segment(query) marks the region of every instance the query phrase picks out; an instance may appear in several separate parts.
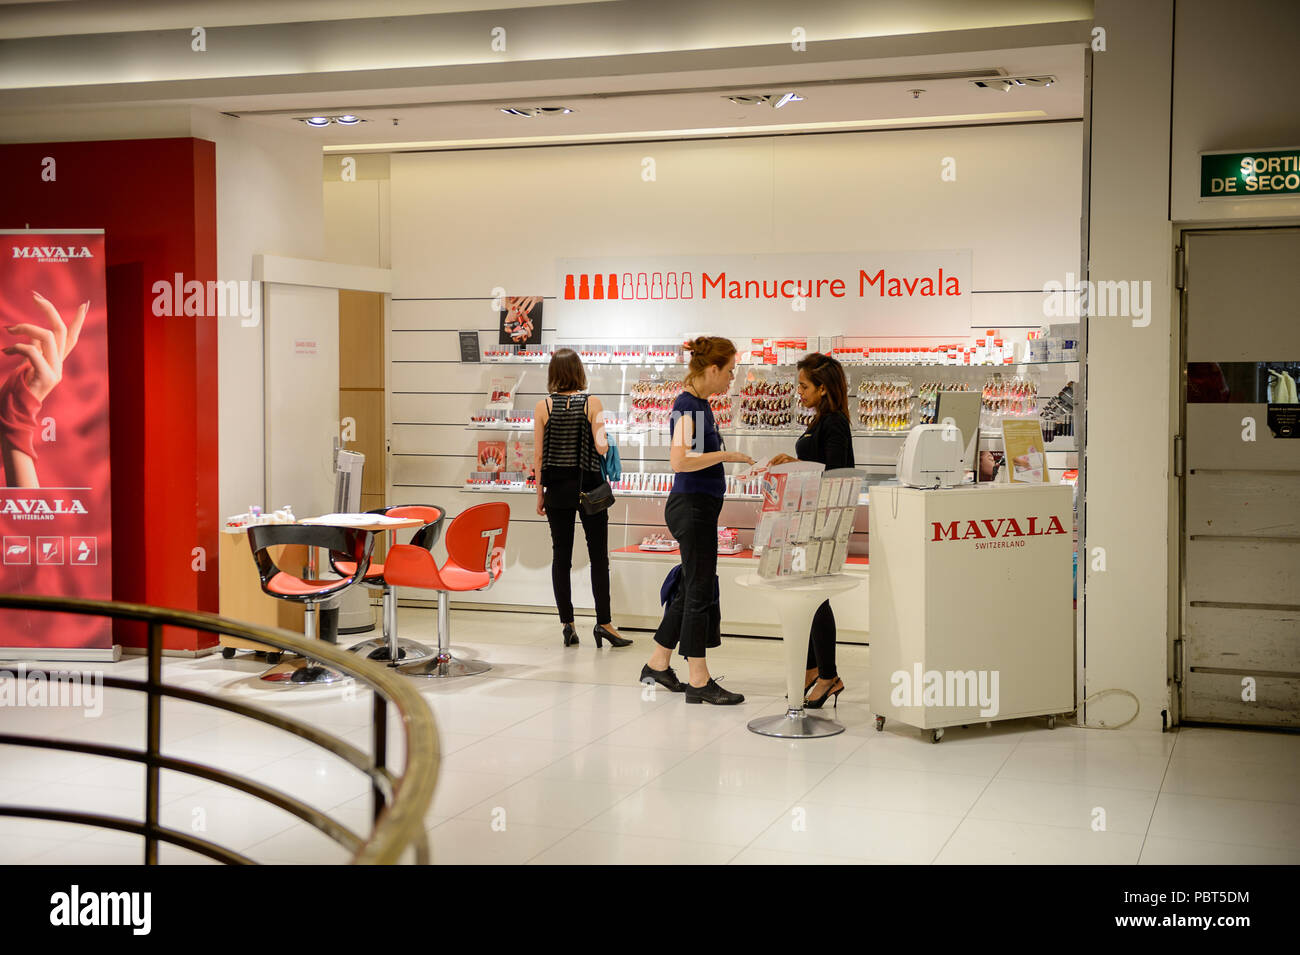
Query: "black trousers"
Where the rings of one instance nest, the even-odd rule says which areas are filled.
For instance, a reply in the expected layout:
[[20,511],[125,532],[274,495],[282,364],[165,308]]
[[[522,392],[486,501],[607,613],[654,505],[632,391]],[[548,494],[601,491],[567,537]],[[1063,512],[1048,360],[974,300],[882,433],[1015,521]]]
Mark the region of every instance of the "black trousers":
[[556,605],[561,622],[572,622],[574,618],[571,591],[572,554],[575,530],[575,515],[581,519],[589,555],[591,582],[598,624],[612,623],[608,542],[608,511],[603,511],[595,515],[588,515],[579,508],[555,508],[547,505],[546,515],[550,529],[553,548],[552,565],[552,579]]
[[837,677],[836,662],[836,624],[830,603],[826,601],[821,604],[814,616],[810,630],[809,648],[806,669],[817,668],[819,677],[824,680],[833,680]]
[[666,523],[670,532],[680,545],[681,573],[675,595],[668,604],[654,640],[670,650],[679,646],[681,655],[688,657],[704,657],[707,646],[720,646],[720,606],[716,594],[717,554],[717,522],[724,499],[704,494],[670,494],[665,510]]

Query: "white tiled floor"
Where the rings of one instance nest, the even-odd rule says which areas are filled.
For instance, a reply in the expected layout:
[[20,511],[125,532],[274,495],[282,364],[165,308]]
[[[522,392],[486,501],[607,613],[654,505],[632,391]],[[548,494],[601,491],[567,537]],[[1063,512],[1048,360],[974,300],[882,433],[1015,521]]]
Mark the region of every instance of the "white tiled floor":
[[[534,613],[456,612],[454,645],[494,664],[484,676],[418,683],[439,725],[441,756],[438,789],[425,818],[436,863],[1122,863],[1300,863],[1300,734],[1192,727],[1166,734],[1093,731],[1022,720],[950,731],[937,747],[902,725],[876,732],[867,699],[868,649],[840,647],[840,669],[847,686],[836,715],[849,729],[833,739],[793,742],[756,736],[745,723],[784,708],[779,643],[729,638],[711,658],[714,673],[748,699],[739,707],[686,706],[679,695],[649,692],[635,681],[649,651],[650,635],[635,632],[633,648],[595,650],[585,628],[581,647],[564,649],[554,620]],[[307,742],[219,711],[168,700],[163,718],[167,754],[221,766],[277,787],[330,813],[356,831],[366,832],[370,800],[365,777]],[[163,774],[162,820],[268,862],[336,863],[347,853],[294,817],[227,788],[178,774]],[[0,746],[0,802],[141,815],[143,771],[101,758]],[[228,662],[216,656],[166,660],[168,681],[234,696],[307,720],[367,750],[370,701],[366,691],[269,688],[256,679],[266,665],[247,655]],[[139,839],[118,832],[0,817],[0,863],[110,864],[139,862]],[[143,697],[106,690],[103,714],[91,720],[72,708],[0,708],[0,726],[7,732],[52,735],[139,747],[143,740]],[[402,609],[401,630],[425,640],[433,628],[429,612]],[[184,850],[164,848],[163,861],[180,864],[207,861]],[[113,666],[115,675],[143,674],[138,656]]]

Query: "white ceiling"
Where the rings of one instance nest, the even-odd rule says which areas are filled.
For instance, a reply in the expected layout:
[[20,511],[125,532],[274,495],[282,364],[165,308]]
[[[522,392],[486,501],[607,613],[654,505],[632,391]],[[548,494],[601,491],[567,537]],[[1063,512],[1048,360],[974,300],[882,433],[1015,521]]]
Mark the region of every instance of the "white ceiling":
[[[515,0],[506,11],[491,1],[356,3],[352,0],[106,3],[102,0],[0,1],[0,124],[21,124],[23,117],[65,111],[197,107],[223,112],[337,149],[421,149],[669,137],[747,135],[820,130],[1072,119],[1083,115],[1083,53],[1092,5],[1084,0],[876,0],[812,0],[792,8],[787,0],[605,0],[559,4],[549,0]],[[1053,75],[1054,86],[994,92],[972,87],[970,76]],[[777,93],[789,90],[806,97],[779,110],[730,104],[725,93]],[[505,105],[562,105],[576,109],[571,115],[525,119],[498,112]],[[347,113],[368,120],[354,127],[308,128],[297,117]],[[207,23],[206,52],[192,51],[188,24]],[[506,24],[508,53],[491,50],[492,25]],[[790,41],[796,26],[807,36],[804,50]]]

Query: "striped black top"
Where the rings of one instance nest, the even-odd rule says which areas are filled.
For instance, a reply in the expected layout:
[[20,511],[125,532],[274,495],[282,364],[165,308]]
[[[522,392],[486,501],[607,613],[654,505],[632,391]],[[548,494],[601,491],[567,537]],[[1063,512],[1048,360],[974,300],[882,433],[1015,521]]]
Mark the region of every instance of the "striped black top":
[[543,437],[543,468],[570,468],[579,467],[583,470],[599,472],[601,468],[601,460],[596,450],[590,422],[587,416],[587,394],[566,395],[549,395],[550,409]]

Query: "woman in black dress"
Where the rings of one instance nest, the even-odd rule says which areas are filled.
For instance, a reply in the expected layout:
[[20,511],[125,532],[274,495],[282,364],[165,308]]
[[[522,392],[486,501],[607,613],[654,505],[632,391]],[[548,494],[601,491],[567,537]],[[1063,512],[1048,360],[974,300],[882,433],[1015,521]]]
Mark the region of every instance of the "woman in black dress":
[[[820,353],[811,353],[798,363],[798,396],[803,407],[816,409],[814,420],[796,444],[797,460],[822,463],[827,470],[855,467],[850,421],[847,414],[848,392],[847,379],[841,364],[835,359]],[[822,603],[815,615],[811,626],[805,688],[807,695],[805,706],[818,709],[830,698],[836,703],[845,686],[837,674],[835,658],[836,627],[829,601]],[[796,459],[782,453],[773,459],[772,464],[787,463]]]

